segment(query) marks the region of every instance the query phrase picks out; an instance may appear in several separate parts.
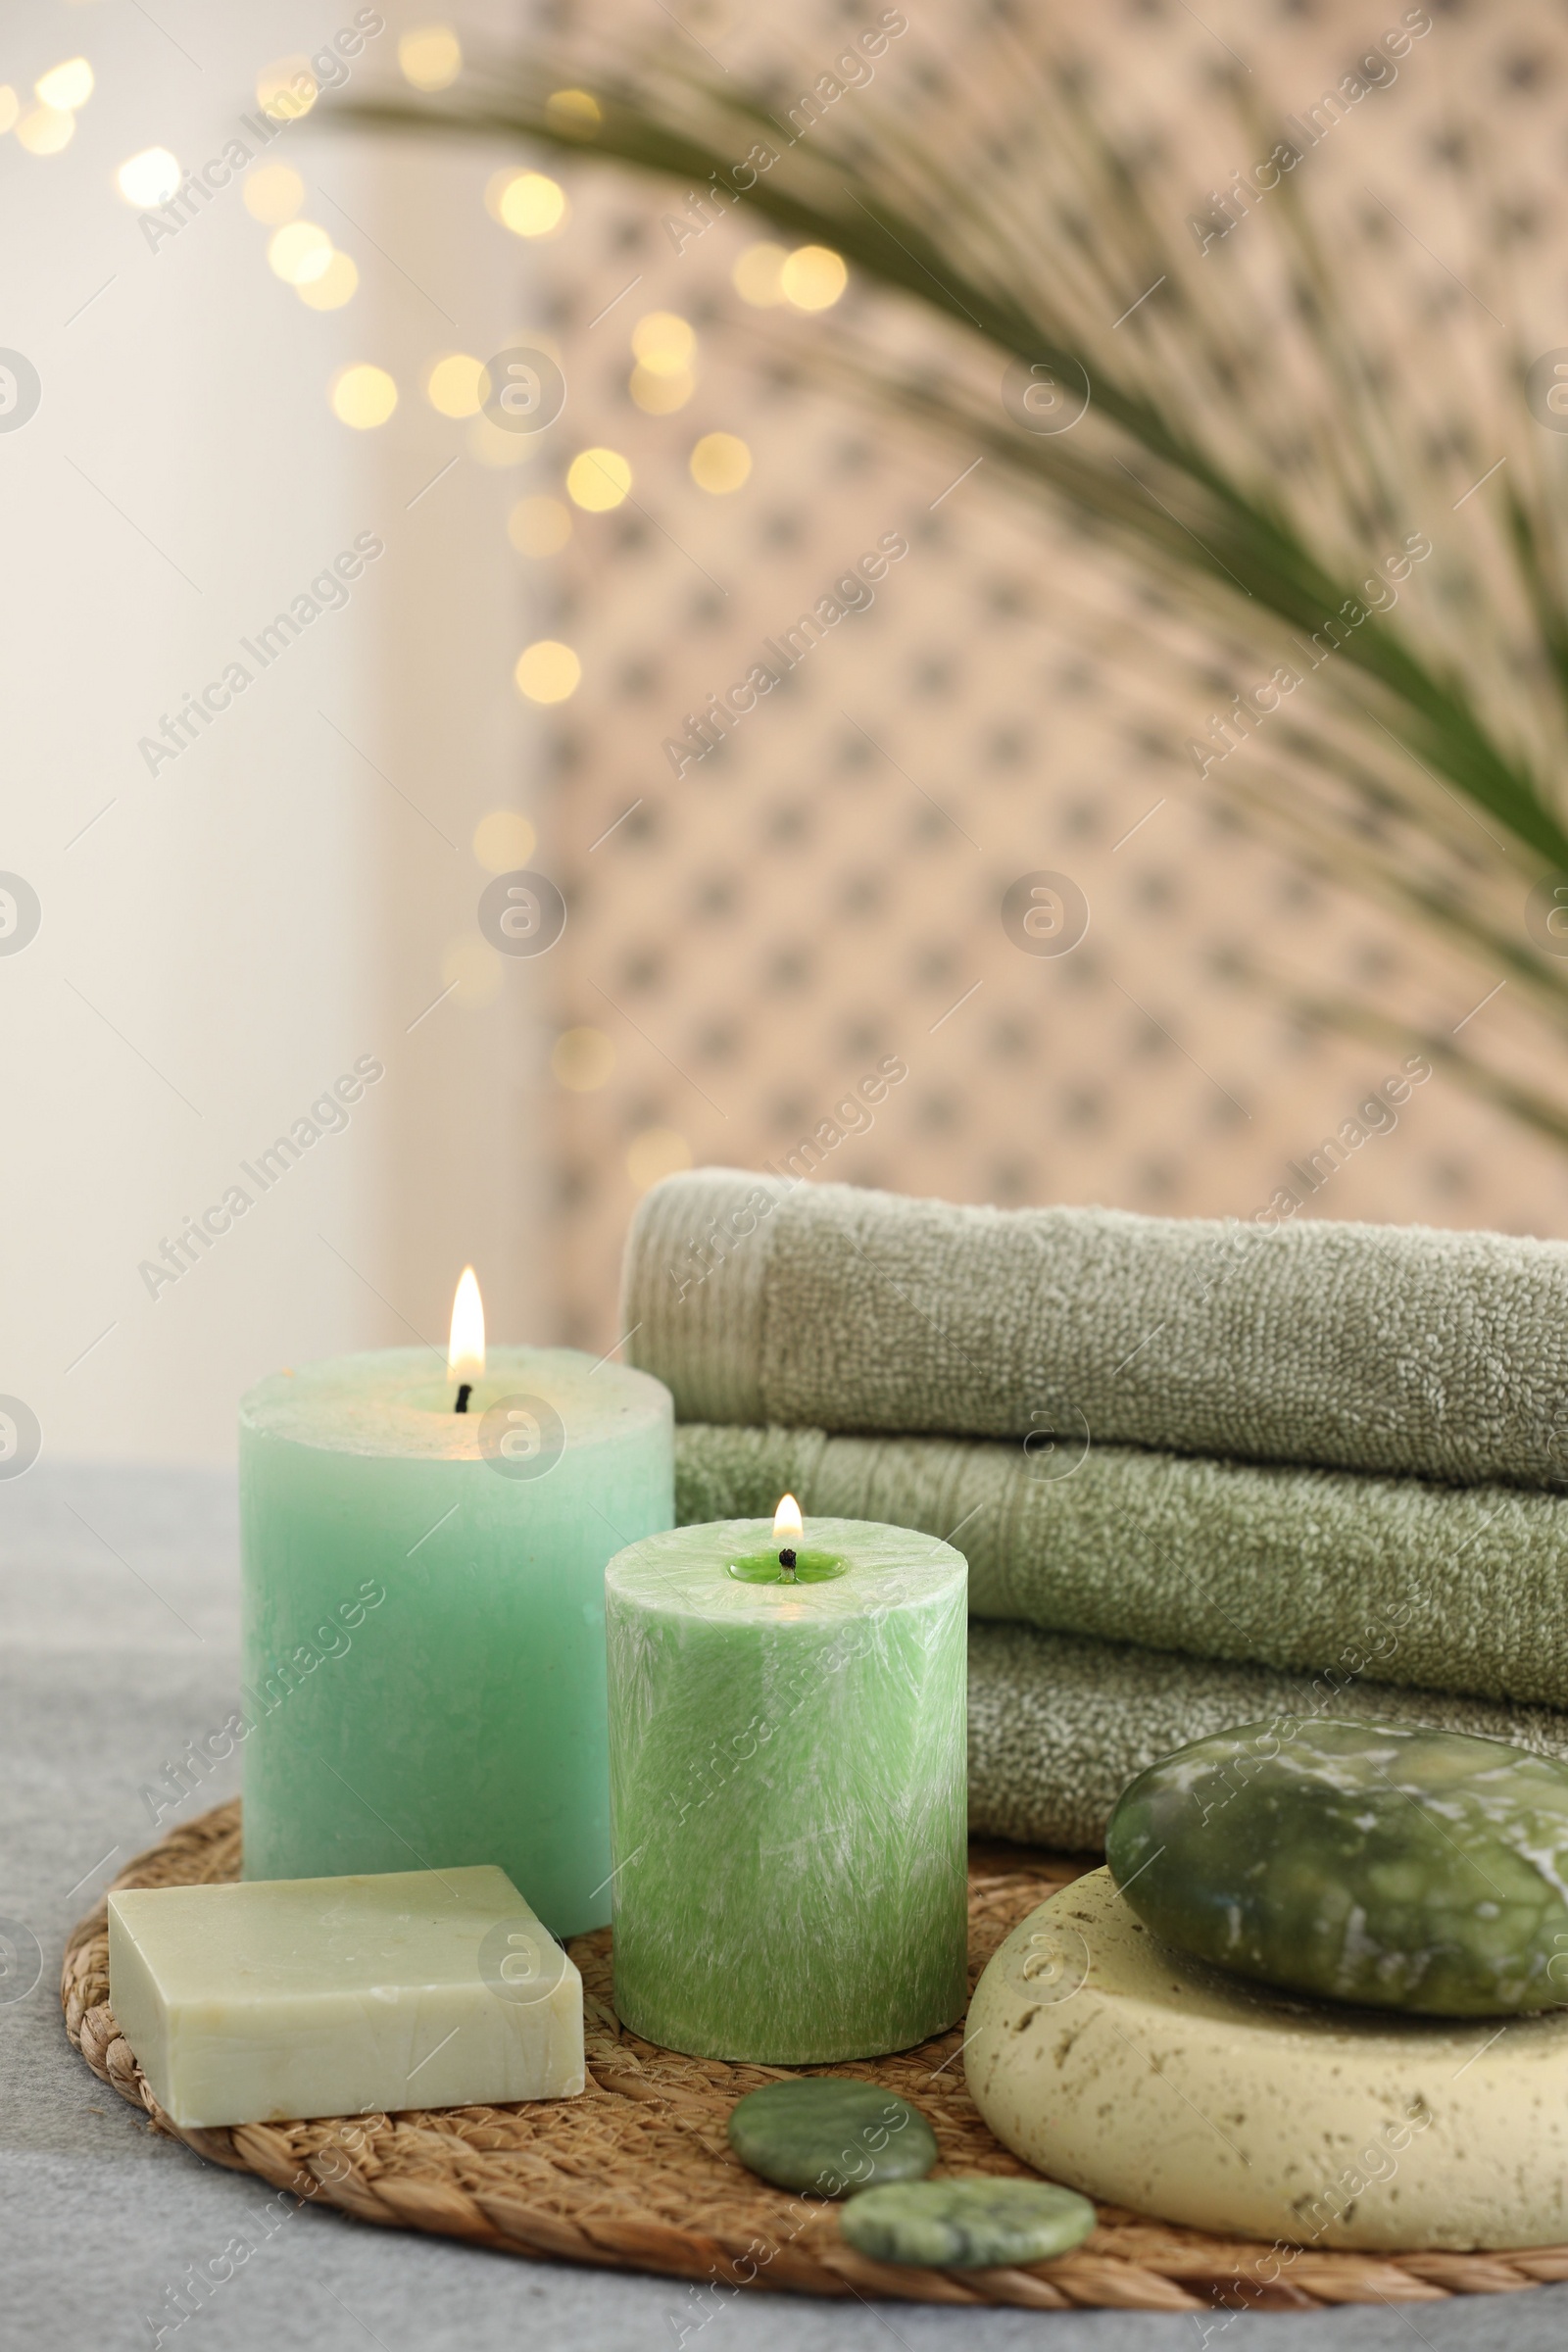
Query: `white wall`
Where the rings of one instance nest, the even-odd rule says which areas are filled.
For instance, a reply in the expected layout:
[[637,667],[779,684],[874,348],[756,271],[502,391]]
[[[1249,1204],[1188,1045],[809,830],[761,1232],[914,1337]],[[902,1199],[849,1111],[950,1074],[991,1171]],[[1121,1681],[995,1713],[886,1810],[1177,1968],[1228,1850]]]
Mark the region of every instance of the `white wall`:
[[[306,120],[272,144],[307,179],[307,210],[359,264],[361,291],[338,313],[313,314],[266,266],[267,236],[232,186],[156,252],[111,185],[121,161],[159,143],[191,168],[221,152],[270,58],[316,47],[356,13],[349,0],[224,9],[162,0],[157,21],[123,5],[34,7],[13,19],[5,70],[19,85],[80,50],[98,81],[69,149],[46,159],[0,138],[0,206],[9,280],[0,342],[24,352],[43,379],[38,414],[0,439],[0,632],[7,671],[0,862],[38,892],[43,925],[24,953],[0,956],[5,1120],[0,1150],[0,1387],[37,1413],[47,1456],[226,1457],[241,1389],[276,1363],[444,1332],[453,1282],[466,1257],[478,1264],[496,1332],[530,1337],[551,1318],[530,1233],[538,1181],[523,1111],[538,1057],[531,966],[510,966],[488,1004],[461,989],[411,1029],[440,991],[450,943],[475,932],[474,822],[495,807],[527,806],[528,730],[510,671],[531,629],[503,521],[521,477],[474,462],[467,425],[437,416],[420,392],[421,370],[445,350],[489,356],[526,320],[525,252],[485,215],[480,192],[500,155],[375,145]],[[363,1054],[385,1064],[342,1134],[325,1137],[183,1277],[152,1298],[136,1269]],[[386,553],[177,760],[150,774],[137,743],[364,531]],[[402,395],[391,423],[356,434],[329,413],[327,379],[348,359],[388,367]],[[398,11],[356,67],[363,82],[394,73]]]

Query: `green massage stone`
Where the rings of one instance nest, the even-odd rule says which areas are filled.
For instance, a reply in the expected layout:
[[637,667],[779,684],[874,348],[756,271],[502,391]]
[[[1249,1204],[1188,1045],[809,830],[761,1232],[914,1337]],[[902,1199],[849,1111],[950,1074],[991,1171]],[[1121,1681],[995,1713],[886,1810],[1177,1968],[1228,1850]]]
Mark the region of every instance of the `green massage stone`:
[[874,2183],[916,2180],[934,2166],[939,2150],[931,2128],[919,2111],[898,2096],[873,2084],[841,2079],[805,2077],[769,2084],[743,2097],[732,2110],[727,2131],[730,2144],[745,2166],[779,2186],[836,2197],[850,2195]]
[[943,2268],[976,2268],[1036,2263],[1060,2255],[1080,2243],[1095,2227],[1095,2207],[1080,2194],[1043,2181],[1013,2179],[974,2178],[873,2187],[854,2199],[841,2217],[841,2233],[858,2252],[884,2262]]
[[1284,1717],[1198,1740],[1148,1768],[1122,1792],[1107,1828],[1107,1862],[1129,1907],[1163,1939],[1201,1960],[1296,1993],[1429,2016],[1504,2017],[1568,2002],[1568,1767],[1501,1742],[1452,1733]]

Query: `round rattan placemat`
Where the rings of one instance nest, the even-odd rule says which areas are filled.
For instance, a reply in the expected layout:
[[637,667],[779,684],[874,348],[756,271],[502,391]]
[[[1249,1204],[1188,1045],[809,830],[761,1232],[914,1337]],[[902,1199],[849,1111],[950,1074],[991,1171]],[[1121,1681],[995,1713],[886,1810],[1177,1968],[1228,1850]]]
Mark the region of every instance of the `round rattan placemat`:
[[[744,2288],[961,2304],[1199,2311],[1216,2306],[1278,2309],[1373,2302],[1407,2304],[1568,2279],[1568,2247],[1500,2254],[1356,2254],[1225,2241],[1102,2206],[1093,2236],[1070,2255],[1029,2268],[945,2273],[881,2265],[858,2254],[841,2239],[834,2208],[774,2190],[742,2168],[727,2147],[724,2125],[737,2096],[785,2071],[691,2059],[657,2049],[622,2031],[612,2009],[609,1930],[571,1941],[586,1992],[588,2089],[577,2099],[182,2132],[161,2111],[108,2007],[107,1909],[102,1901],[69,1937],[61,1980],[67,2034],[93,2071],[150,2116],[152,2127],[207,2158],[364,2221],[456,2236],[499,2251],[662,2274],[693,2281],[693,2320],[712,2308],[712,2297]],[[914,2051],[818,2071],[880,2082],[916,2102],[932,2121],[947,2174],[1027,2175],[985,2127],[964,2091],[961,2027]],[[973,1846],[969,1867],[971,1979],[1019,1918],[1089,1865],[1017,1846]],[[191,1821],[127,1866],[114,1887],[224,1882],[240,1875],[240,1818],[237,1800]]]

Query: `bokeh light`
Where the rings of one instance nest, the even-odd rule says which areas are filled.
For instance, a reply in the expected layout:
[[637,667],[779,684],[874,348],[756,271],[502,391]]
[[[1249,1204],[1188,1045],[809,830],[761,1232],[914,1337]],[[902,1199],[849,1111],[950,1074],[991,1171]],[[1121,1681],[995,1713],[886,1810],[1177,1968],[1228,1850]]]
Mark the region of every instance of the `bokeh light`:
[[563,126],[588,130],[603,121],[603,112],[597,100],[588,92],[579,88],[565,88],[553,93],[548,102],[548,110]]
[[[527,464],[537,453],[533,442],[528,436],[518,435],[498,425],[481,411],[468,420],[466,437],[468,454],[476,463],[489,469],[509,469]],[[489,397],[486,387],[482,396]]]
[[490,944],[474,932],[454,938],[444,951],[441,966],[442,984],[451,992],[448,1001],[468,1008],[478,1009],[495,999],[501,985],[503,970],[501,957]]
[[21,111],[21,101],[15,88],[8,84],[0,84],[0,135],[10,131],[18,122]]
[[780,273],[780,287],[785,300],[800,310],[810,312],[825,310],[837,302],[845,290],[848,276],[847,268],[841,256],[827,247],[808,245],[797,249],[787,256]]
[[633,400],[645,413],[657,415],[672,414],[688,402],[697,384],[693,368],[697,345],[696,332],[684,318],[669,312],[653,312],[640,318],[630,338],[638,364],[630,375],[628,389]]
[[403,34],[398,41],[398,63],[402,72],[411,84],[423,91],[432,92],[448,87],[458,77],[463,66],[461,43],[455,31],[444,24],[416,28]]
[[696,388],[696,377],[689,372],[656,373],[639,363],[628,379],[628,390],[635,404],[648,415],[666,415],[676,412],[688,402]]
[[488,870],[495,873],[514,871],[526,866],[536,847],[535,827],[518,811],[498,808],[479,820],[472,837],[472,847],[478,861]]
[[294,219],[304,199],[304,183],[299,173],[281,163],[261,166],[250,173],[243,184],[243,200],[252,217],[264,225],[278,226]]
[[616,1054],[613,1043],[608,1035],[592,1026],[568,1028],[558,1037],[552,1051],[551,1065],[558,1082],[569,1091],[581,1093],[595,1091],[607,1083],[615,1068]]
[[747,247],[737,259],[732,269],[732,283],[743,300],[754,307],[775,307],[785,300],[780,280],[787,254],[783,247],[771,242],[760,242]]
[[689,1169],[693,1163],[691,1148],[686,1139],[675,1130],[654,1126],[636,1136],[627,1152],[626,1165],[633,1184],[644,1192],[665,1177]]
[[526,648],[515,664],[514,677],[519,691],[529,700],[543,704],[554,704],[567,699],[576,689],[581,677],[581,662],[573,649],[559,641],[543,639]]
[[78,56],[63,63],[45,73],[34,83],[34,94],[41,105],[51,109],[73,112],[82,107],[92,95],[95,77],[86,58]]
[[337,371],[329,384],[329,402],[335,416],[343,422],[358,429],[369,429],[384,423],[394,413],[399,398],[396,383],[389,373],[373,364],[354,364]]
[[268,243],[268,261],[274,273],[290,285],[302,286],[321,277],[329,267],[333,250],[330,238],[323,228],[310,221],[295,220],[277,229]]
[[567,210],[565,194],[558,182],[542,172],[510,169],[495,173],[486,187],[486,204],[493,217],[514,234],[529,238],[550,235],[564,223]]
[[45,157],[61,152],[69,143],[74,132],[76,118],[69,111],[37,106],[23,115],[16,127],[16,136],[25,151]]
[[298,120],[312,110],[319,93],[318,86],[307,57],[297,54],[276,60],[259,72],[255,85],[258,104],[270,119],[284,122]]
[[445,356],[430,368],[425,381],[426,398],[439,413],[451,418],[463,418],[475,415],[481,407],[487,380],[482,363],[471,355],[458,353]]
[[359,271],[352,258],[334,248],[324,270],[316,278],[296,285],[295,290],[303,303],[314,310],[325,312],[340,308],[352,298],[359,285]]
[[694,329],[684,318],[669,312],[653,312],[642,318],[632,331],[631,344],[635,357],[648,371],[658,374],[677,375],[691,371],[698,341]]
[[126,204],[142,211],[167,205],[176,193],[181,182],[181,170],[176,158],[165,147],[152,147],[132,156],[119,167],[114,179],[118,193]]
[[559,552],[570,539],[572,526],[569,509],[563,502],[548,496],[536,495],[523,498],[514,507],[508,522],[508,534],[512,544],[519,553],[532,558],[544,558]]
[[752,454],[746,442],[731,433],[716,431],[703,436],[694,447],[689,463],[692,477],[699,487],[715,495],[733,492],[744,484],[752,470]]
[[619,506],[628,494],[633,477],[629,462],[620,453],[597,446],[580,453],[572,462],[567,471],[565,485],[569,497],[581,509],[588,512],[606,512]]

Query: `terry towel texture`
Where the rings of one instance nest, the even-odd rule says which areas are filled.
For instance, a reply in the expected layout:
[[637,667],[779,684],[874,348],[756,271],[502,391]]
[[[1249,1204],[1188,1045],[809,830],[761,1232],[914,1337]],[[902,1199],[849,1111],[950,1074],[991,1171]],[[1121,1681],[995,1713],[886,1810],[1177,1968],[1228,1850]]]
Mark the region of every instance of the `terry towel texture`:
[[1150,1650],[1041,1633],[1022,1625],[971,1623],[969,1638],[969,1819],[971,1832],[1069,1850],[1100,1850],[1115,1797],[1139,1771],[1187,1741],[1247,1722],[1284,1715],[1368,1718],[1402,1725],[1419,1724],[1507,1740],[1546,1755],[1568,1757],[1568,1715],[1380,1688],[1171,1657]]
[[1248,1465],[1099,1445],[1061,1457],[1067,1475],[1049,1477],[1014,1443],[827,1436],[821,1431],[689,1424],[676,1427],[676,1517],[680,1523],[771,1514],[781,1493],[793,1492],[806,1513],[905,1524],[953,1541],[968,1557],[971,1617],[1029,1621],[1042,1628],[1280,1669],[1368,1674],[1380,1683],[1568,1707],[1568,1502],[1507,1487],[1457,1489],[1332,1471]]
[[644,1197],[629,1236],[623,1298],[628,1358],[671,1387],[678,1420],[1018,1439],[1036,1429],[1179,1452],[1542,1489],[1568,1472],[1568,1243],[1319,1221],[1260,1228],[1070,1207],[1002,1211],[710,1168],[668,1179]]

